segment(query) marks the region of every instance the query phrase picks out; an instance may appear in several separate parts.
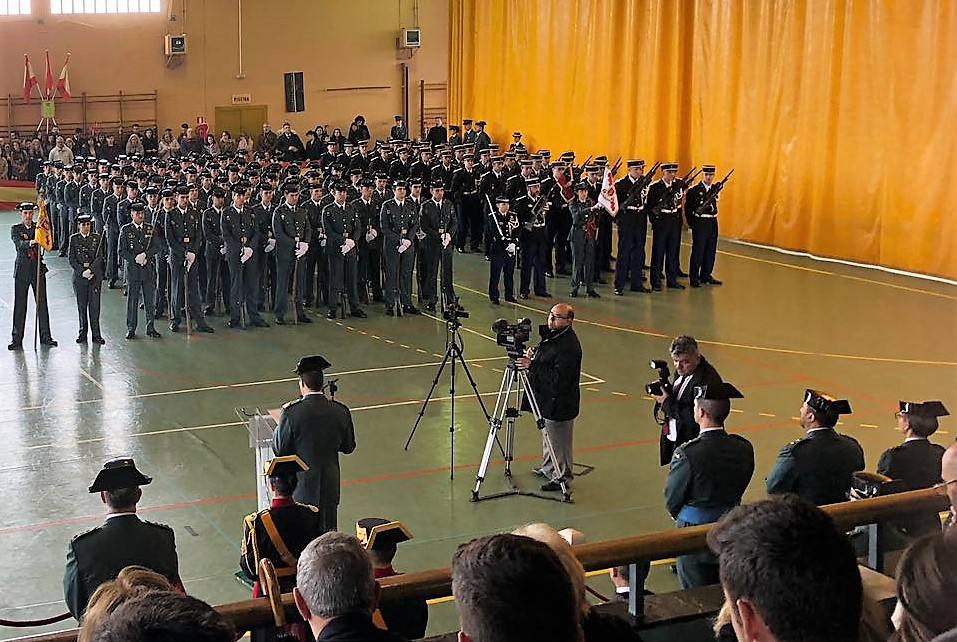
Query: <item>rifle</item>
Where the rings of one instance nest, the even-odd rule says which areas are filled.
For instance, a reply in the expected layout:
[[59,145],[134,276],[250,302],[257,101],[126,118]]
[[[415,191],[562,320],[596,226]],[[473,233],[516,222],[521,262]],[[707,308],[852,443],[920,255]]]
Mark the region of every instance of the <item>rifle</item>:
[[657,203],[653,207],[651,213],[654,217],[659,216],[666,203],[670,203],[674,206],[673,198],[682,189],[686,188],[689,182],[693,180],[701,172],[694,167],[685,175],[681,178],[674,181],[672,185]]
[[626,200],[620,207],[621,210],[630,205],[634,199],[639,198],[650,183],[661,164],[661,161],[656,161],[650,170],[642,175],[636,185],[631,191],[628,198]]
[[695,214],[701,214],[708,210],[716,200],[720,192],[733,173],[734,169],[732,169],[727,175],[713,186],[709,191],[707,196],[695,210]]
[[622,162],[622,158],[620,157],[619,157],[611,169],[610,173],[613,178],[617,173],[617,172],[620,168]]

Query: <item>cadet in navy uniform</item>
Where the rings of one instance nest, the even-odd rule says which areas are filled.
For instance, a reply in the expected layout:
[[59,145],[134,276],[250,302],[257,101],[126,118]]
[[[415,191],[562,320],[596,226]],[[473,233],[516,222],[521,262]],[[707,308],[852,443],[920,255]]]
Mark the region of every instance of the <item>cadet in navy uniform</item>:
[[537,177],[529,175],[528,178],[517,177],[523,184],[523,193],[515,199],[515,208],[521,227],[519,236],[521,253],[520,278],[520,297],[527,300],[532,288],[536,296],[550,298],[550,294],[546,289],[545,275],[546,267],[546,252],[545,211],[549,205],[541,195],[541,184]]
[[167,212],[165,222],[165,234],[169,249],[170,280],[174,299],[169,328],[171,332],[177,332],[182,321],[182,315],[185,310],[190,315],[190,319],[198,332],[211,333],[215,332],[206,322],[202,312],[203,307],[199,287],[198,268],[196,261],[202,245],[202,222],[200,213],[188,205],[189,187],[184,185],[177,189],[178,206]]
[[119,256],[124,262],[124,271],[127,283],[127,330],[126,339],[131,340],[136,338],[136,330],[138,322],[138,311],[141,295],[145,313],[147,337],[157,338],[161,336],[155,329],[154,289],[156,284],[156,258],[159,251],[159,242],[155,234],[156,227],[150,223],[145,223],[145,205],[141,202],[135,202],[131,206],[132,221],[120,228],[117,238]]
[[488,240],[486,251],[490,261],[488,289],[489,300],[495,305],[499,305],[499,282],[501,278],[504,283],[505,301],[513,303],[517,302],[514,293],[514,273],[518,243],[519,224],[517,215],[510,211],[510,200],[502,194],[495,199],[496,210],[487,214],[486,231],[485,235]]
[[412,241],[419,227],[419,214],[406,196],[407,182],[398,179],[393,186],[394,197],[382,203],[380,211],[380,220],[386,271],[385,287],[386,315],[394,315],[396,297],[399,297],[403,312],[410,314],[420,314],[419,310],[413,305],[411,296],[412,274],[415,257],[412,248]]
[[[368,552],[372,563],[375,580],[402,575],[392,567],[398,544],[414,539],[411,531],[400,522],[374,517],[360,519],[356,523],[356,537]],[[425,637],[428,619],[428,607],[424,598],[408,598],[381,604],[379,610],[388,631],[395,633],[405,639],[416,640]]]
[[28,289],[33,288],[35,303],[38,307],[38,316],[40,344],[54,347],[58,345],[51,336],[46,295],[46,285],[45,276],[47,269],[39,253],[40,248],[35,239],[36,229],[33,219],[33,215],[36,205],[30,202],[23,202],[18,207],[21,217],[21,222],[11,226],[11,239],[17,249],[14,270],[14,306],[12,340],[7,350],[21,350],[27,306]]
[[316,238],[306,210],[298,206],[298,187],[294,181],[287,181],[283,186],[284,202],[274,210],[272,226],[274,236],[276,240],[277,284],[274,313],[276,324],[281,325],[286,324],[285,315],[287,311],[289,296],[287,284],[294,280],[294,291],[293,310],[298,322],[311,323],[312,319],[307,316],[304,305],[305,292],[307,281],[307,255],[311,244],[318,242]]
[[681,227],[680,204],[685,185],[681,180],[676,178],[678,163],[665,163],[661,165],[662,178],[648,185],[644,198],[644,205],[646,216],[652,225],[653,235],[650,279],[653,292],[662,290],[662,273],[665,273],[667,286],[672,289],[685,289],[677,280],[679,273],[679,258]]
[[[724,424],[730,413],[732,399],[744,397],[731,383],[723,382],[694,388],[694,418],[700,429],[699,436],[679,446],[674,451],[664,492],[667,510],[675,520],[678,528],[716,522],[726,513],[739,504],[753,474],[755,465],[753,448],[750,442],[742,436],[726,432]],[[683,589],[716,584],[719,580],[717,559],[710,551],[679,556],[677,560],[677,571]]]
[[767,494],[794,493],[818,505],[837,503],[847,501],[853,473],[864,470],[865,465],[863,451],[859,443],[851,437],[837,433],[834,428],[840,415],[852,413],[849,403],[815,390],[808,389],[805,393],[804,402],[800,410],[800,424],[807,432],[806,437],[783,446],[766,481]]
[[[928,440],[938,429],[938,418],[950,414],[941,401],[928,401],[920,403],[901,401],[896,415],[898,431],[904,434],[906,440],[900,445],[887,450],[882,454],[877,466],[877,472],[890,478],[904,483],[906,490],[926,489],[942,482],[941,465],[945,448]],[[911,538],[940,530],[940,521],[936,510],[924,515],[913,515],[895,521],[898,528]]]
[[445,186],[441,180],[435,180],[431,186],[432,198],[422,204],[420,218],[420,229],[425,235],[421,243],[424,267],[423,283],[425,306],[428,311],[435,312],[437,303],[436,282],[441,270],[441,291],[445,298],[446,306],[455,302],[455,295],[452,283],[452,264],[457,231],[457,217],[449,200],[445,198]]
[[309,542],[325,532],[317,506],[295,502],[293,495],[298,485],[298,475],[308,471],[309,467],[296,455],[277,457],[267,462],[264,474],[267,478],[271,496],[270,507],[245,516],[240,562],[240,568],[247,579],[253,581],[252,597],[257,598],[265,595],[258,581],[258,571],[261,559],[269,559],[274,565],[282,592],[289,593],[295,585],[298,557]]
[[108,460],[89,488],[89,493],[99,493],[101,501],[107,506],[108,513],[104,524],[74,537],[68,546],[66,566],[63,581],[65,601],[71,614],[79,620],[85,611],[90,598],[100,584],[115,579],[121,570],[131,565],[141,566],[161,574],[182,591],[179,573],[174,533],[170,527],[142,520],[136,514],[137,504],[142,496],[141,486],[150,484],[152,479],[138,471],[132,458]]
[[347,186],[342,182],[333,184],[334,201],[322,209],[321,224],[327,239],[327,250],[329,289],[327,318],[335,319],[340,296],[343,290],[347,297],[351,316],[361,318],[368,316],[359,306],[357,286],[358,238],[361,233],[357,214],[351,204],[346,203]]
[[703,165],[702,170],[702,181],[687,190],[685,206],[686,219],[692,234],[692,247],[690,261],[690,287],[699,287],[704,284],[721,285],[721,281],[713,278],[712,274],[714,266],[718,236],[718,205],[716,196],[706,204],[713,187],[716,169],[714,165]]
[[89,214],[82,214],[76,217],[78,232],[71,237],[68,249],[69,261],[73,271],[73,287],[76,297],[79,320],[77,344],[86,344],[88,332],[92,332],[92,341],[102,346],[105,342],[101,335],[99,319],[100,313],[100,300],[102,280],[103,249],[102,235],[91,232],[93,217]]
[[463,166],[454,170],[451,183],[452,196],[457,208],[458,222],[458,232],[456,242],[456,248],[461,252],[466,252],[466,241],[470,240],[471,252],[478,252],[482,238],[482,213],[483,206],[479,203],[479,199],[477,186],[479,181],[478,171],[475,169],[474,156],[470,153],[463,156]]
[[345,405],[325,397],[323,370],[332,365],[320,355],[301,358],[295,370],[299,377],[300,399],[284,404],[278,426],[273,437],[273,451],[278,456],[298,455],[309,468],[300,478],[300,482],[293,495],[296,501],[315,505],[319,508],[323,531],[337,530],[337,511],[340,498],[340,471],[338,453],[351,454],[356,448],[355,434],[350,411]]
[[630,281],[630,290],[634,292],[650,292],[644,285],[645,248],[647,229],[647,219],[638,185],[642,182],[645,164],[644,160],[627,160],[627,175],[616,183],[615,190],[621,206],[615,219],[618,227],[618,246],[614,290],[615,295],[622,297],[626,280]]

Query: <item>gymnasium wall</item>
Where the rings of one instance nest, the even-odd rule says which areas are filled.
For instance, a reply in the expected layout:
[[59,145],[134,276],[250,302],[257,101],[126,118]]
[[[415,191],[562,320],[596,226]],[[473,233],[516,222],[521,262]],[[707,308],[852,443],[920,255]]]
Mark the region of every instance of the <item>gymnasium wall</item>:
[[514,128],[522,130],[534,147],[549,147],[556,155],[565,149],[652,161],[677,158],[684,169],[711,162],[718,164],[719,178],[732,167],[736,171],[721,201],[721,234],[813,253],[957,278],[957,200],[953,195],[957,162],[953,133],[957,109],[957,3],[928,0],[782,0],[759,2],[732,0],[451,0],[450,114],[489,120],[492,139],[508,141]]
[[[446,83],[448,70],[448,0],[243,0],[243,63],[245,79],[238,79],[238,0],[162,0],[162,14],[54,16],[48,13],[49,0],[33,0],[33,17],[0,17],[0,90],[4,94],[22,94],[23,54],[28,52],[41,84],[44,70],[43,50],[50,49],[54,76],[58,75],[66,52],[72,52],[70,77],[73,93],[110,94],[158,90],[158,121],[177,132],[180,122],[194,123],[197,115],[204,114],[212,125],[215,106],[230,106],[233,94],[251,94],[251,104],[268,105],[268,117],[275,129],[286,118],[302,134],[317,123],[342,127],[345,133],[355,114],[363,113],[374,135],[386,137],[394,115],[402,113],[401,63],[410,64],[410,126],[418,112],[418,81]],[[283,72],[304,71],[305,113],[285,114]],[[423,45],[410,60],[398,60],[396,43],[401,27],[421,27]],[[179,66],[169,67],[163,51],[163,35],[187,33],[189,50]],[[16,108],[17,118],[37,124],[40,108]],[[147,104],[128,106],[128,119],[150,114]],[[328,88],[383,86],[389,89],[327,92]],[[57,105],[64,118],[75,106]],[[0,112],[0,130],[4,129],[6,114]]]

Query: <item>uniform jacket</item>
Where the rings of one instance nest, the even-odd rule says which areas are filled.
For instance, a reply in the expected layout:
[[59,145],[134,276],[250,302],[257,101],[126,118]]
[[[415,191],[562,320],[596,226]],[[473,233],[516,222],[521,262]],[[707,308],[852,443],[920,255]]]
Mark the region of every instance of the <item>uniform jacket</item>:
[[297,503],[290,498],[273,499],[271,508],[247,515],[244,519],[243,537],[240,561],[240,568],[249,580],[254,581],[258,579],[259,562],[263,559],[271,560],[278,573],[283,592],[289,592],[295,584],[295,566],[288,563],[283,557],[266,528],[264,518],[267,514],[272,521],[281,541],[291,555],[297,558],[311,541],[323,533],[319,510],[316,506]]
[[272,227],[277,243],[277,251],[285,257],[294,255],[297,243],[312,243],[313,228],[307,211],[297,206],[294,210],[284,203],[274,210]]
[[410,199],[406,198],[401,204],[393,198],[382,202],[380,213],[380,230],[383,236],[383,248],[392,252],[398,247],[400,239],[413,240],[418,229],[419,223],[419,212]]
[[74,273],[74,279],[88,281],[81,274],[88,269],[94,274],[94,278],[89,282],[95,284],[102,279],[102,258],[105,251],[105,243],[101,242],[101,235],[91,231],[85,239],[80,233],[76,233],[71,236],[69,246],[69,261]]
[[830,504],[846,501],[853,473],[865,469],[863,451],[859,443],[851,437],[837,433],[832,427],[809,432],[804,438],[790,443],[782,448],[766,483],[768,494],[794,493],[818,505]]
[[[160,241],[156,238],[155,226],[149,223],[144,223],[139,230],[134,223],[130,223],[119,229],[118,244],[118,253],[124,261],[124,274],[126,279],[131,282],[141,282],[145,280],[154,278],[155,270],[154,257],[160,252]],[[141,266],[135,262],[135,257],[141,253],[145,253],[147,257],[147,262],[145,266]]]
[[[327,238],[327,246],[333,252],[332,256],[346,257],[355,257],[358,253],[358,244],[359,236],[364,236],[364,232],[360,234],[360,226],[358,216],[351,204],[345,203],[340,207],[337,203],[331,203],[322,210],[322,226]],[[347,255],[342,255],[340,249],[346,238],[351,238],[356,244]]]
[[[914,490],[928,488],[942,481],[941,463],[945,448],[926,439],[911,439],[883,453],[877,465],[877,472],[893,479],[903,481],[907,490]],[[900,529],[909,535],[916,536],[939,531],[941,526],[939,516],[935,510],[924,514],[913,514],[903,517],[895,522]]]
[[260,247],[259,231],[255,223],[255,217],[251,207],[244,206],[241,212],[234,207],[230,205],[225,210],[221,221],[222,237],[227,249],[227,256],[238,260],[244,247],[256,249]]
[[[36,277],[37,267],[37,261],[41,260],[39,256],[39,245],[30,246],[30,241],[35,238],[36,224],[28,227],[22,223],[17,223],[11,226],[11,239],[15,246],[17,251],[14,267],[14,278],[27,278],[32,281]],[[47,270],[46,264],[41,265],[42,274],[46,274]]]
[[[685,201],[685,212],[687,221],[689,226],[694,222],[700,220],[706,220],[699,217],[696,210],[714,189],[716,189],[714,183],[710,188],[706,188],[705,184],[700,182],[687,190]],[[715,198],[702,212],[702,214],[716,216],[718,213],[718,198]]]
[[676,448],[672,458],[664,493],[667,510],[675,519],[685,504],[706,509],[728,509],[739,504],[753,474],[755,465],[753,448],[750,442],[742,436],[728,433],[724,429],[707,431]]
[[457,224],[455,213],[449,200],[444,198],[439,203],[432,199],[426,200],[423,204],[420,211],[420,230],[426,234],[422,245],[432,251],[437,251],[442,248],[441,234],[446,233],[451,235],[452,241],[445,249],[450,252],[454,247]]
[[280,421],[273,438],[273,450],[277,456],[298,455],[309,467],[308,471],[300,474],[298,486],[293,498],[300,503],[314,504],[320,507],[338,505],[340,496],[340,480],[339,453],[350,454],[356,449],[355,433],[350,412],[344,404],[327,399],[323,394],[311,394],[284,405]]
[[182,265],[187,251],[198,255],[202,242],[202,221],[198,211],[191,208],[184,210],[175,207],[167,213],[165,223],[165,237],[170,250],[170,261],[172,265]]

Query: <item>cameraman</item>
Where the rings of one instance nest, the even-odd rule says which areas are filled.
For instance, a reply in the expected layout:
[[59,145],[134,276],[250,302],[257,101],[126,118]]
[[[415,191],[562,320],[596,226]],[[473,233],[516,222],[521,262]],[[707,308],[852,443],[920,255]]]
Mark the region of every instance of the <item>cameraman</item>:
[[699,427],[694,418],[694,391],[696,387],[722,383],[721,377],[714,367],[700,354],[697,342],[692,336],[680,335],[673,340],[670,347],[670,353],[674,364],[675,374],[670,393],[668,389],[663,389],[662,394],[652,397],[661,407],[664,417],[660,439],[660,465],[667,465],[671,460],[674,450],[680,445],[697,437],[699,433]]
[[[582,355],[581,345],[573,329],[574,309],[568,304],[555,304],[549,312],[546,326],[539,327],[543,341],[535,348],[527,348],[525,356],[516,360],[519,369],[528,370],[530,384],[544,420],[543,437],[543,462],[541,468],[533,471],[547,480],[541,488],[544,492],[561,490],[560,482],[564,481],[569,489],[573,478],[572,463],[573,429],[575,419],[579,413],[580,391],[579,387]],[[550,441],[556,461],[552,462],[544,440],[546,436]]]

